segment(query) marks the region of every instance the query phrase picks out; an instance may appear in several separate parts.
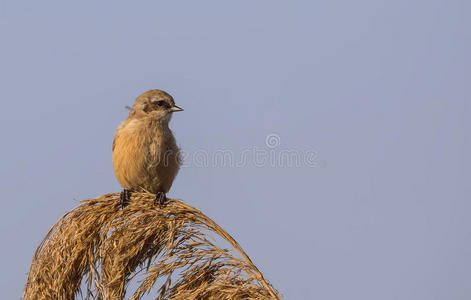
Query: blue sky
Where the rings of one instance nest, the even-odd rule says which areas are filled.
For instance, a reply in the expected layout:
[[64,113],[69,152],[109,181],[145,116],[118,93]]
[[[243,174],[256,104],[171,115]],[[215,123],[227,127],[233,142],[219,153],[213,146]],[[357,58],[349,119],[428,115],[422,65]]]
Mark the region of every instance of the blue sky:
[[[0,65],[2,110],[1,187],[3,197],[0,228],[3,239],[0,282],[5,299],[19,298],[34,249],[52,224],[79,200],[121,190],[112,173],[111,145],[116,127],[127,116],[124,108],[146,89],[159,88],[168,91],[185,111],[174,116],[171,126],[182,149],[190,158],[180,172],[169,194],[201,209],[235,237],[273,285],[289,299],[399,299],[404,300],[469,299],[471,270],[470,171],[471,34],[470,1],[402,1],[206,1],[200,2],[122,1],[1,1],[0,6]],[[235,157],[256,149],[277,155],[290,151],[300,158],[314,152],[314,162],[293,166],[282,164],[254,164],[252,159],[240,166],[200,165],[194,161],[195,153],[206,153],[210,158],[220,151],[228,151]],[[278,137],[275,148],[266,146],[266,136]]]

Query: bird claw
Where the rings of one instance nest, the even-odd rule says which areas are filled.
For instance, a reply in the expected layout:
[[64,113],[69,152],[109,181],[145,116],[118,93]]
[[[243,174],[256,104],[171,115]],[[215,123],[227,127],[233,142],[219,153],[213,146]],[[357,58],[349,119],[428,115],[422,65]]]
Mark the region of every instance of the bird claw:
[[159,205],[159,207],[165,206],[163,205],[167,202],[167,198],[164,192],[158,192],[155,196],[154,200],[154,204],[155,206]]
[[122,209],[124,209],[128,204],[129,206],[131,194],[131,190],[125,189],[123,189],[120,194],[120,204]]

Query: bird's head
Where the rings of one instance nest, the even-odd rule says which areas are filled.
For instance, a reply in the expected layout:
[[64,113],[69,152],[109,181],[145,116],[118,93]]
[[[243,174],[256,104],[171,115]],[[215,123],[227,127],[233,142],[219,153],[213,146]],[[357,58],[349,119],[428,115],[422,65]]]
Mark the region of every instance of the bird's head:
[[141,118],[145,118],[150,117],[158,121],[169,122],[173,112],[182,111],[183,109],[175,105],[173,97],[164,91],[156,89],[145,92],[136,98],[135,102],[130,111],[129,117]]

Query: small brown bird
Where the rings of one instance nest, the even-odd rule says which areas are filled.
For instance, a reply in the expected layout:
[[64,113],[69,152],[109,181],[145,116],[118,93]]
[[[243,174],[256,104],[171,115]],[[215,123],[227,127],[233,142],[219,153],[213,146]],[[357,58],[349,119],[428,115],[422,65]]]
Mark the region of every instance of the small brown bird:
[[155,89],[147,91],[138,97],[131,109],[128,117],[117,129],[113,143],[113,152],[112,159],[117,180],[123,188],[120,199],[121,204],[123,208],[127,205],[132,191],[149,192],[156,194],[156,200],[161,206],[166,200],[166,194],[169,190],[178,172],[181,162],[180,152],[172,132],[168,126],[173,112],[183,111],[183,109],[175,105],[174,98],[164,91]]

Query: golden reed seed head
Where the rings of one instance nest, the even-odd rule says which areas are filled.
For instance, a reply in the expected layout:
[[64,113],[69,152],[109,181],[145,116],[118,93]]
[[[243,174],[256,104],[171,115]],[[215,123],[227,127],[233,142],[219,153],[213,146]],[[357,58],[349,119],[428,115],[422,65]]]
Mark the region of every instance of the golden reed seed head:
[[[234,239],[219,226],[198,210],[182,202],[172,199],[163,208],[154,206],[154,194],[146,193],[132,193],[131,204],[124,209],[120,208],[118,192],[85,201],[80,205],[63,216],[50,230],[35,252],[31,265],[22,299],[73,299],[80,293],[95,299],[125,299],[127,285],[134,276],[144,275],[144,279],[139,282],[139,286],[129,299],[136,300],[151,292],[160,299],[280,299],[281,295],[270,285]],[[232,251],[219,247],[208,237],[212,234],[216,234],[225,239],[233,247]],[[173,275],[178,275],[176,281],[169,280]]]

